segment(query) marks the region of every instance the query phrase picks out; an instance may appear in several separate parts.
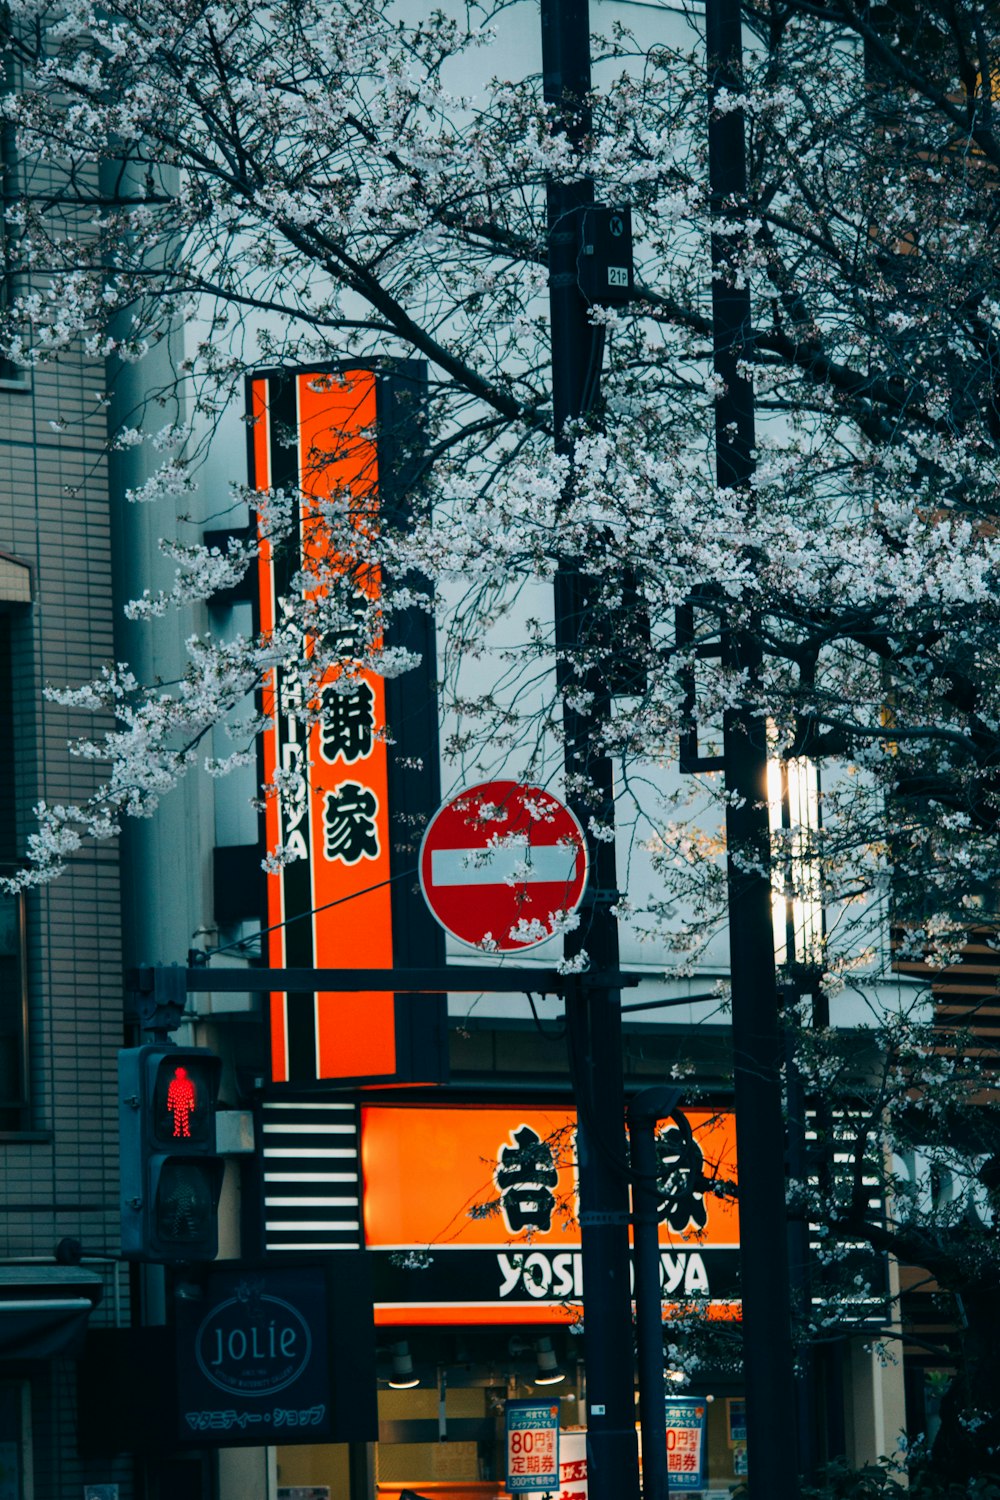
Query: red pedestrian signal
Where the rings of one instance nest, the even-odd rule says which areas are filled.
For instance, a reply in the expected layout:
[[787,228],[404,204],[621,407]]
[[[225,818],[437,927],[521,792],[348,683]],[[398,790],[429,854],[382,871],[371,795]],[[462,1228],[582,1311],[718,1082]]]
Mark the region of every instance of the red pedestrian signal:
[[167,1093],[167,1108],[173,1119],[173,1129],[172,1134],[174,1138],[191,1138],[190,1119],[198,1104],[197,1090],[186,1069],[181,1065],[174,1069]]
[[207,1049],[152,1045],[119,1052],[122,1254],[129,1259],[162,1263],[209,1261],[217,1255],[217,1210],[225,1164],[216,1153],[215,1115],[222,1061]]

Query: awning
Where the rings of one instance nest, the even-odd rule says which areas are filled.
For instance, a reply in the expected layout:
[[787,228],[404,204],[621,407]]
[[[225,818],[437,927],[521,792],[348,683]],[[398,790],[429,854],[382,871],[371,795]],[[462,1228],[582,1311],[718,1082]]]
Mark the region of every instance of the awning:
[[49,1359],[61,1355],[78,1355],[81,1351],[90,1313],[103,1294],[103,1283],[100,1275],[82,1268],[55,1266],[0,1266],[0,1362]]

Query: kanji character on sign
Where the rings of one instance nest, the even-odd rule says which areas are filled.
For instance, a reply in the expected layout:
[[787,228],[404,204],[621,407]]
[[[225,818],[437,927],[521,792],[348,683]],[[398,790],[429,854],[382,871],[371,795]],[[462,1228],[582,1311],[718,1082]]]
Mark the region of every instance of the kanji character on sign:
[[335,791],[327,794],[324,805],[325,854],[328,860],[339,859],[347,865],[357,864],[362,858],[377,859],[380,849],[377,825],[378,800],[374,792],[354,782],[345,782]]
[[551,1148],[530,1126],[522,1125],[512,1136],[515,1146],[504,1145],[499,1152],[499,1163],[494,1175],[495,1182],[500,1191],[501,1207],[509,1231],[514,1234],[527,1227],[546,1232],[550,1230],[555,1198],[551,1190],[557,1184],[558,1176]]
[[369,601],[364,594],[356,594],[350,603],[339,607],[337,614],[337,623],[329,633],[328,638],[337,655],[346,660],[358,660],[368,648],[368,632],[366,628],[369,615]]
[[655,1140],[659,1162],[658,1183],[658,1219],[665,1220],[674,1231],[682,1232],[692,1223],[698,1228],[704,1228],[707,1222],[707,1209],[704,1203],[704,1190],[707,1185],[703,1173],[703,1153],[685,1116],[678,1111],[670,1124]]
[[332,763],[339,757],[350,764],[371,754],[375,735],[374,694],[370,686],[362,680],[353,684],[349,691],[343,691],[336,685],[325,688],[322,697],[320,724],[320,747],[323,758]]

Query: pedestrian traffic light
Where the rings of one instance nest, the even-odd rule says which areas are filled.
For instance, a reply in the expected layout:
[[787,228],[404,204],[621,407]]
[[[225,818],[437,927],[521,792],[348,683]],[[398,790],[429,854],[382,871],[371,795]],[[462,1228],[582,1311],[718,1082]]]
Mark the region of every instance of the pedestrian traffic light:
[[210,1261],[217,1255],[217,1211],[225,1164],[216,1153],[216,1108],[222,1060],[208,1049],[154,1044],[119,1051],[119,1080],[122,1254],[127,1259],[160,1263]]

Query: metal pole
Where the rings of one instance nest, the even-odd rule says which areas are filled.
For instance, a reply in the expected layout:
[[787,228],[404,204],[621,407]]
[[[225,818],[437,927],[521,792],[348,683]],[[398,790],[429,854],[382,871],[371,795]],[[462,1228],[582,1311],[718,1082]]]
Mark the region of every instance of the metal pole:
[[[588,1486],[591,1500],[639,1500],[635,1411],[628,1222],[628,1172],[625,1147],[620,995],[617,988],[580,988],[567,996],[568,1045],[578,1111],[578,1152],[584,1295],[584,1338],[588,1400]],[[593,200],[593,183],[583,176],[575,182],[548,184],[549,272],[554,432],[557,451],[571,453],[573,437],[566,427],[583,414],[596,389],[600,347],[576,279],[580,214]],[[559,111],[559,127],[577,149],[589,133],[590,40],[588,0],[541,0],[544,99]],[[591,671],[580,684],[593,695],[590,712],[581,715],[564,700],[563,717],[568,800],[588,829],[592,818],[613,827],[614,805],[611,766],[600,750],[600,731],[611,712],[607,686]],[[580,931],[566,944],[568,955],[585,946],[594,970],[618,969],[618,927],[610,909],[617,897],[614,844],[588,838],[592,873]],[[558,684],[564,689],[572,679],[568,664],[578,650],[592,586],[575,565],[559,567],[555,583],[555,630]]]
[[[800,1349],[796,1383],[800,1472],[807,1481],[814,1482],[818,1479],[818,1418],[815,1346]],[[787,1101],[788,1161],[789,1176],[796,1181],[805,1181],[809,1170],[807,1146],[807,1103],[795,1052],[791,1030],[786,1028],[784,1039]],[[809,1320],[812,1303],[812,1262],[808,1221],[801,1219],[788,1224],[789,1282],[792,1308],[805,1325]],[[801,981],[795,978],[786,984],[784,998],[786,1013],[792,1009],[801,996]]]
[[[724,720],[724,747],[735,1097],[739,1182],[742,1309],[750,1500],[790,1500],[799,1493],[794,1364],[791,1338],[781,1074],[781,1049],[772,926],[766,728],[763,716],[747,708],[728,711]],[[754,417],[752,388],[739,368],[753,344],[749,290],[733,267],[741,249],[738,236],[712,234],[714,366],[723,386],[716,403],[716,459],[719,486],[746,488],[754,469]],[[706,0],[706,40],[709,76],[709,183],[713,215],[722,215],[746,197],[747,177],[743,114],[737,108],[715,116],[712,103],[720,87],[737,96],[742,88],[741,0]],[[762,653],[751,622],[723,633],[723,659],[729,670],[742,670],[750,687],[759,677]]]
[[627,1112],[632,1173],[633,1239],[640,1418],[642,1440],[644,1500],[667,1500],[669,1489],[664,1386],[661,1276],[655,1131],[657,1121],[669,1117],[681,1098],[681,1089],[664,1086],[645,1089],[629,1102]]

